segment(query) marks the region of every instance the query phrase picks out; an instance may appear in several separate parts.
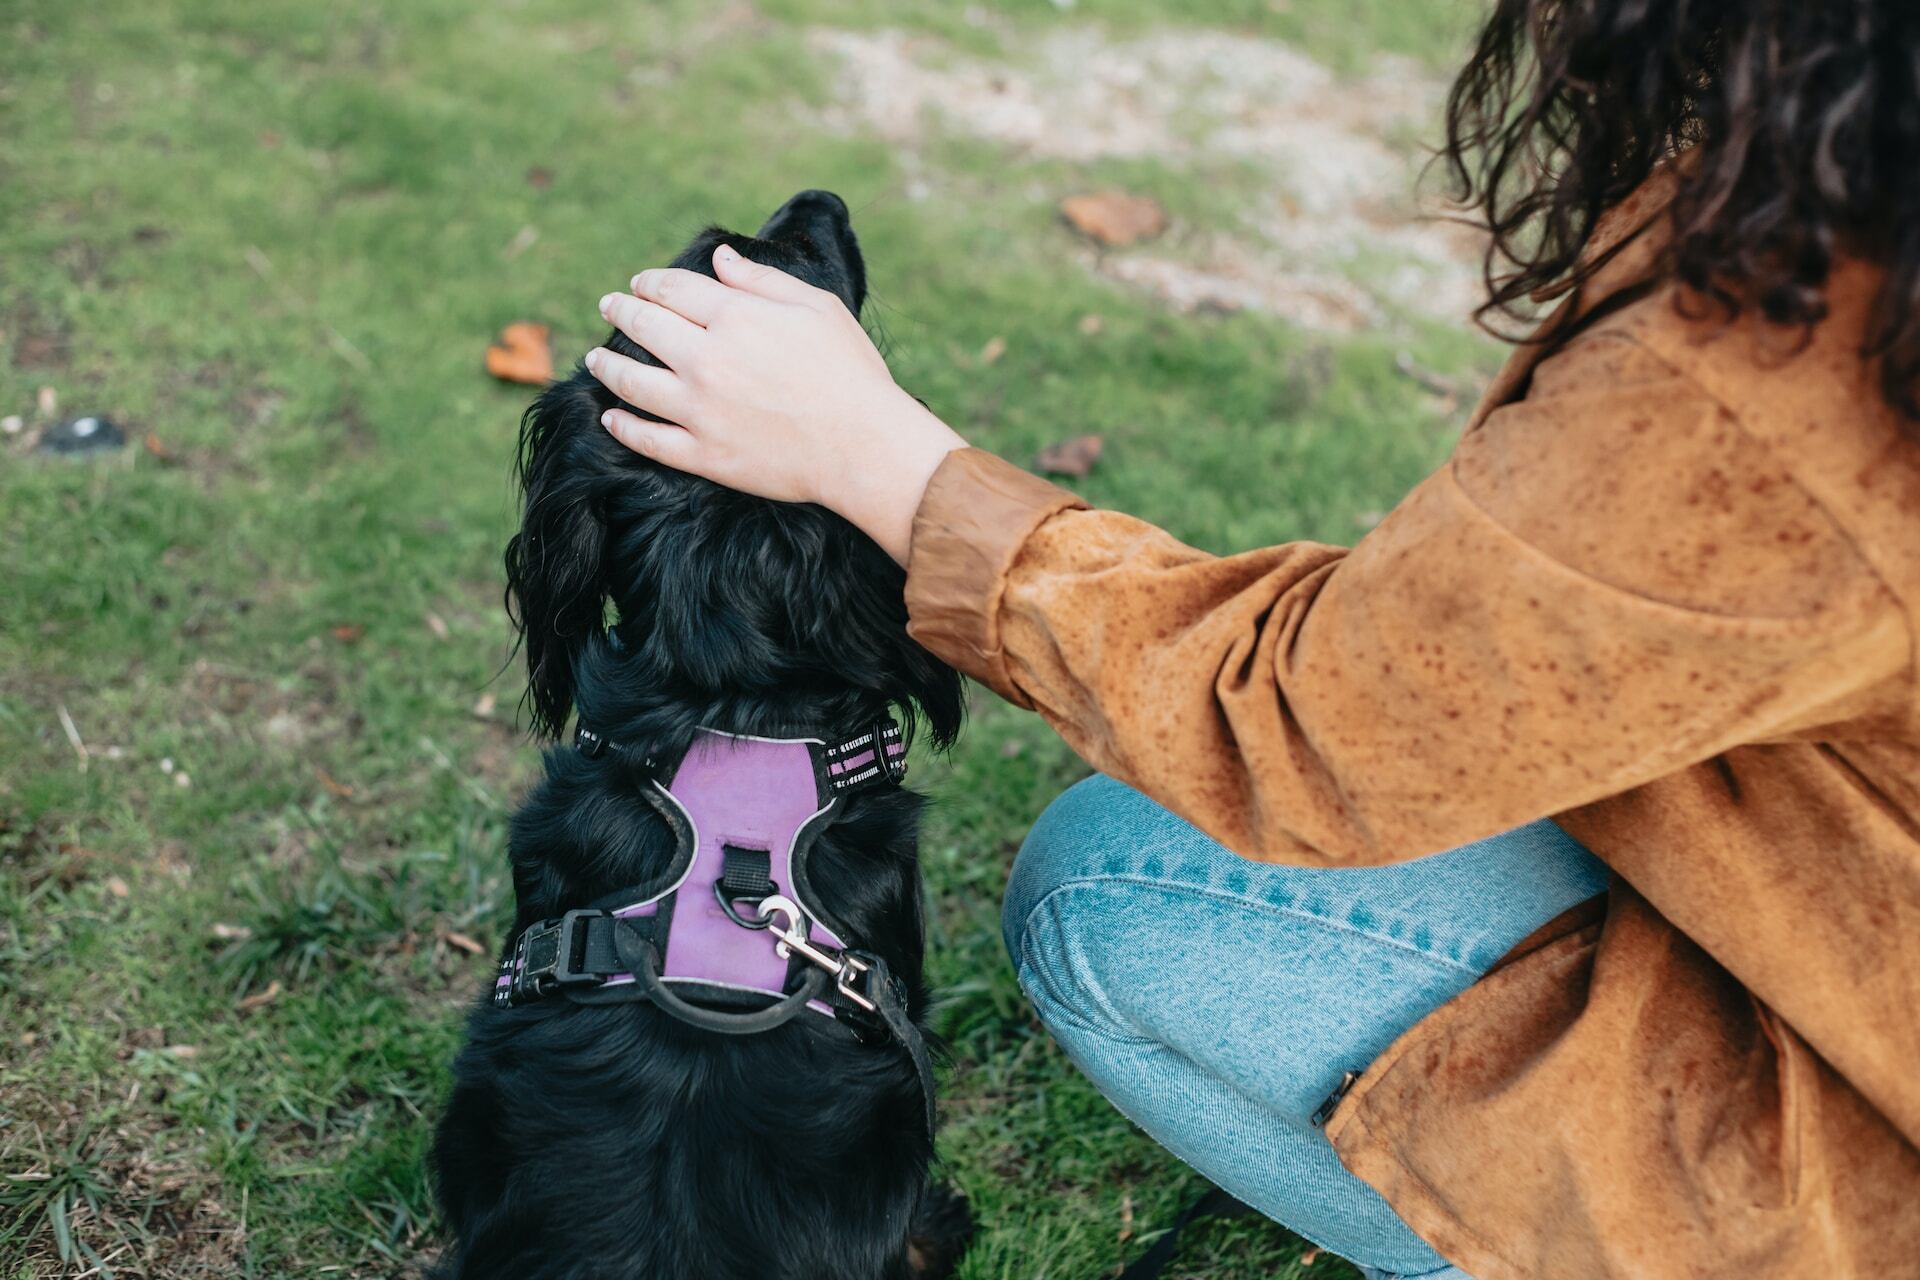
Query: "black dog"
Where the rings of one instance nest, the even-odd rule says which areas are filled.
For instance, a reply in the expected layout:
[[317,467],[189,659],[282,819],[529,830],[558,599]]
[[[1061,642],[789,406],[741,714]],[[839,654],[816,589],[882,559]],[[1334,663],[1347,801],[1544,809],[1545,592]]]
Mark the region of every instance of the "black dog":
[[[592,1006],[557,998],[474,1011],[435,1151],[441,1207],[455,1237],[441,1266],[451,1279],[904,1280],[948,1274],[972,1229],[963,1201],[929,1183],[932,1143],[920,1075],[902,1045],[809,1013],[758,1035],[723,1035],[693,1027],[646,1001]],[[517,936],[531,925],[660,878],[676,859],[676,834],[644,795],[652,760],[677,760],[701,728],[781,738],[859,729],[893,712],[946,746],[961,727],[960,679],[906,637],[902,571],[864,535],[823,509],[757,500],[647,462],[616,443],[597,421],[617,400],[581,368],[539,396],[521,425],[524,525],[507,550],[509,605],[526,647],[531,720],[543,737],[558,738],[572,710],[620,749],[599,754],[550,748],[544,778],[511,824]],[[892,785],[851,794],[808,853],[808,878],[860,946],[892,969],[913,1022],[924,1030],[923,917],[915,838],[921,797]],[[796,195],[752,238],[709,228],[674,264],[705,273],[720,242],[835,293],[857,314],[865,298],[865,268],[842,200],[825,192]],[[652,359],[616,331],[607,346],[635,358]]]

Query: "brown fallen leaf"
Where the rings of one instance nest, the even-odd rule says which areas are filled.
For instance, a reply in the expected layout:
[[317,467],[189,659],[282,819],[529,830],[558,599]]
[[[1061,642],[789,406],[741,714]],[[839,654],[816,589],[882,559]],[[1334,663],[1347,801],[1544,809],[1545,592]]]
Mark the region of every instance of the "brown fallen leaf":
[[169,449],[155,432],[148,431],[143,438],[143,447],[148,454],[157,460],[163,462],[170,462],[175,460],[175,454]]
[[116,875],[108,878],[105,883],[107,891],[113,896],[120,899],[125,899],[130,896],[130,888],[124,879]]
[[447,623],[437,613],[429,612],[424,615],[424,621],[428,628],[437,639],[444,641],[450,638],[450,630]]
[[330,629],[330,633],[335,640],[343,644],[354,644],[359,642],[365,634],[365,626],[360,624],[337,624]]
[[522,322],[505,326],[497,343],[488,347],[485,360],[486,372],[502,380],[531,385],[543,385],[553,378],[553,361],[550,345],[550,331],[546,325]]
[[275,978],[266,988],[237,1002],[237,1007],[242,1010],[250,1010],[266,1005],[279,997],[282,993],[281,983]]
[[352,786],[344,784],[333,778],[329,772],[323,768],[315,768],[316,776],[322,787],[332,796],[338,799],[351,799],[355,793]]
[[553,178],[552,170],[539,166],[535,166],[527,170],[525,177],[529,185],[537,190],[545,190],[551,186]]
[[1304,1267],[1313,1265],[1321,1255],[1323,1251],[1317,1245],[1309,1248],[1301,1255],[1300,1265]]
[[1097,434],[1085,434],[1068,438],[1043,448],[1037,458],[1037,468],[1045,473],[1075,477],[1084,477],[1090,473],[1104,451],[1104,438]]
[[471,955],[481,955],[485,953],[485,947],[472,937],[458,931],[446,930],[441,933],[442,940],[456,949]]
[[183,1059],[191,1059],[197,1057],[199,1051],[197,1046],[188,1044],[165,1045],[162,1051],[172,1056]]
[[980,362],[984,365],[992,365],[1004,356],[1007,350],[1007,342],[1003,337],[995,336],[984,345],[979,356]]
[[210,926],[211,935],[218,941],[244,941],[252,938],[252,930],[248,927],[220,922],[216,922]]
[[476,701],[471,709],[472,713],[475,717],[485,719],[491,717],[497,705],[497,696],[490,691],[481,695]]
[[1085,336],[1095,336],[1103,331],[1105,324],[1104,316],[1099,313],[1088,313],[1080,318],[1077,325],[1079,333]]
[[1068,223],[1076,230],[1104,246],[1121,246],[1157,236],[1166,229],[1168,220],[1164,208],[1154,199],[1115,190],[1104,190],[1071,196],[1060,202],[1060,211]]

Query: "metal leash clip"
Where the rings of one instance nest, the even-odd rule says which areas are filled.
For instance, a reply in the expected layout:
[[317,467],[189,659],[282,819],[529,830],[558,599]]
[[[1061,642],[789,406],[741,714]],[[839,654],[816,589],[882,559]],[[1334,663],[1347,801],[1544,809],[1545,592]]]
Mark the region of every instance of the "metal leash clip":
[[[795,951],[809,962],[835,976],[837,992],[866,1012],[876,1012],[877,1004],[853,986],[872,970],[869,964],[852,955],[836,955],[813,946],[803,931],[804,916],[797,904],[783,895],[774,895],[760,901],[757,908],[761,918],[769,922],[770,932],[777,938],[776,953],[781,959],[789,959]],[[777,920],[775,913],[785,917]]]

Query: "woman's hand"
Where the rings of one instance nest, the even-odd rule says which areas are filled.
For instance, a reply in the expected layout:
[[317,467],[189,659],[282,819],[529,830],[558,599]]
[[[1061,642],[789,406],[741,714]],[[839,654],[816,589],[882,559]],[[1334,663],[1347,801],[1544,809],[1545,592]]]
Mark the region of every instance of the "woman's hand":
[[871,341],[838,297],[721,246],[713,257],[719,282],[689,270],[649,269],[633,279],[633,295],[611,294],[600,301],[606,319],[665,364],[659,369],[597,347],[585,359],[590,372],[624,401],[669,421],[656,424],[616,408],[602,422],[623,444],[648,458],[761,497],[820,504],[848,519],[904,564],[915,510],[933,473],[947,453],[965,444],[955,432],[898,387]]

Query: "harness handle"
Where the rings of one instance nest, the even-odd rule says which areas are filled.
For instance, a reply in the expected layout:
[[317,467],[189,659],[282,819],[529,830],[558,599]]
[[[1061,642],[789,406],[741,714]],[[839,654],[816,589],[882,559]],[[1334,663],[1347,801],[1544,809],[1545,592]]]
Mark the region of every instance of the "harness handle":
[[785,1024],[805,1010],[808,1004],[825,996],[828,976],[823,970],[809,969],[800,988],[767,1008],[744,1014],[729,1014],[703,1008],[677,997],[661,980],[655,951],[649,940],[622,917],[614,927],[614,941],[618,957],[650,1000],[667,1013],[697,1028],[727,1035],[757,1034]]

